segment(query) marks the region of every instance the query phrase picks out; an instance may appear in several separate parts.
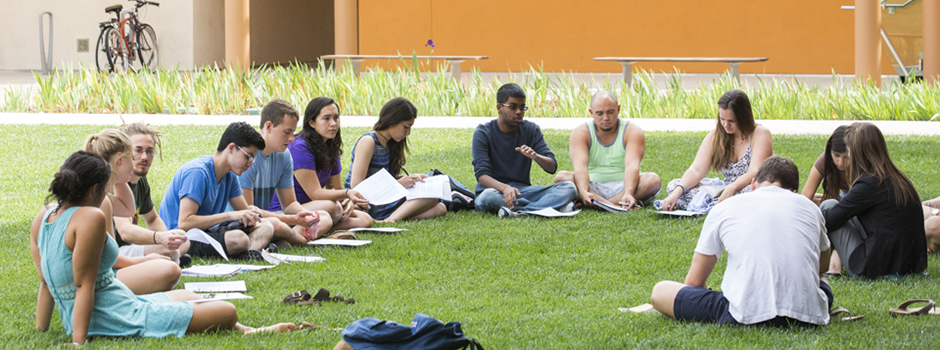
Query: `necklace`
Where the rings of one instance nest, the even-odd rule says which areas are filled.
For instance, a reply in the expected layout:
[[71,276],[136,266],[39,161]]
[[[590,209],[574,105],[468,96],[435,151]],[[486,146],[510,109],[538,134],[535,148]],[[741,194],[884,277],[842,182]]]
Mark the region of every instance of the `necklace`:
[[386,146],[389,139],[390,138],[388,138],[376,131],[375,134],[378,136],[382,137],[382,144],[383,142]]

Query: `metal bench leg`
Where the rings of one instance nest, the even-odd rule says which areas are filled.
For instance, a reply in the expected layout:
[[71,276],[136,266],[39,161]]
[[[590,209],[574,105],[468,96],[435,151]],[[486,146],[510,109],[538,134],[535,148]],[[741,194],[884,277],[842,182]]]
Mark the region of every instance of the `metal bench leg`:
[[739,71],[739,68],[740,62],[726,62],[730,67],[730,73],[733,79],[739,84],[741,83]]
[[623,66],[622,77],[623,81],[625,82],[628,87],[632,88],[633,75],[632,72],[632,65],[636,62],[630,61],[623,61],[619,63]]
[[462,73],[460,67],[461,63],[465,60],[446,60],[446,61],[450,66],[450,71],[451,77],[459,82],[461,78]]
[[361,71],[361,62],[365,59],[357,59],[345,58],[340,60],[334,60],[334,64],[340,65],[344,70],[348,68],[351,69],[355,76],[358,77]]

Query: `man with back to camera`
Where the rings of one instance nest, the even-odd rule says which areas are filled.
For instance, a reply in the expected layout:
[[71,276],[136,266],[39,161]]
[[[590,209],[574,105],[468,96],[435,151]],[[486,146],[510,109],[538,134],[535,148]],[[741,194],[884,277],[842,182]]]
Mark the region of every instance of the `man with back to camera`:
[[[685,283],[662,281],[653,286],[651,301],[654,308],[667,316],[682,320],[734,324],[778,326],[797,325],[826,325],[831,320],[828,311],[832,307],[833,297],[831,288],[821,274],[828,270],[830,244],[822,214],[813,202],[798,193],[799,171],[790,159],[772,155],[763,162],[751,184],[754,192],[732,197],[715,206],[705,220]],[[727,265],[720,292],[708,289],[706,283],[722,251],[728,251]]]
[[552,208],[570,211],[571,204],[576,195],[576,187],[571,181],[564,181],[548,186],[532,186],[530,180],[530,171],[533,160],[546,172],[552,174],[558,169],[554,155],[548,147],[540,129],[536,124],[523,120],[524,114],[527,109],[525,91],[517,84],[509,83],[502,86],[497,92],[497,106],[498,118],[478,126],[473,136],[472,148],[474,172],[478,182],[476,189],[477,196],[475,204],[477,210],[496,213],[501,217],[515,216],[527,212],[548,208]]

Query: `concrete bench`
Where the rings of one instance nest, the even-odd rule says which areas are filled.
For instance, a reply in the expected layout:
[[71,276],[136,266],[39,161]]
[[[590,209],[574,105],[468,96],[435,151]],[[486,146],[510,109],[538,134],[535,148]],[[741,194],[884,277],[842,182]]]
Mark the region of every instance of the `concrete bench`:
[[637,62],[721,62],[729,65],[731,74],[736,81],[740,81],[739,74],[739,70],[738,66],[742,63],[753,62],[762,62],[770,60],[766,57],[737,58],[719,57],[595,57],[594,61],[615,61],[619,63],[623,66],[623,80],[627,85],[632,87],[632,65]]
[[[361,71],[361,62],[368,59],[403,59],[409,63],[413,56],[397,55],[325,55],[319,57],[325,60],[330,59],[334,60],[341,59],[347,60],[351,62],[353,67],[354,73],[358,76]],[[453,78],[459,80],[461,76],[460,64],[464,61],[469,60],[486,60],[489,56],[416,56],[420,60],[445,60],[450,66],[450,73]]]

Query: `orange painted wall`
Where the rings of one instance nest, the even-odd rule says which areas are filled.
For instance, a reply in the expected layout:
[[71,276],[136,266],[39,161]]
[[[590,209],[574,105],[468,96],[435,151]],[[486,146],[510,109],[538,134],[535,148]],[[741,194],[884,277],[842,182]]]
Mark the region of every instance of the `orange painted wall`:
[[[501,0],[448,1],[442,0],[359,0],[359,54],[427,54],[431,51],[423,45],[432,38],[436,45],[434,55],[488,55],[489,61],[465,61],[462,66],[464,72],[475,66],[483,71],[516,71],[543,64],[546,71],[619,72],[621,68],[617,63],[592,61],[595,56],[622,56],[770,57],[769,62],[741,64],[741,73],[796,74],[854,74],[853,12],[839,9],[843,5],[853,5],[853,0],[821,1],[815,0],[762,1],[746,0],[706,0],[702,1],[664,0],[629,1],[605,0]],[[725,64],[676,64],[686,73],[715,73],[728,69]],[[672,71],[672,63],[640,63],[634,67],[657,71]],[[883,70],[887,75],[893,72],[887,57],[882,57]],[[390,63],[366,61],[366,65],[386,65]]]

